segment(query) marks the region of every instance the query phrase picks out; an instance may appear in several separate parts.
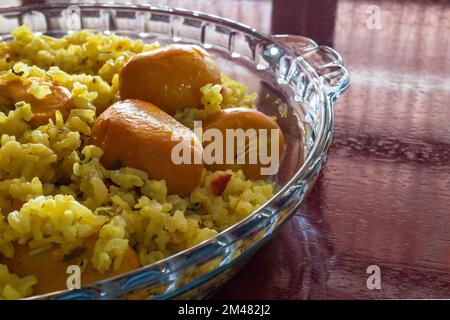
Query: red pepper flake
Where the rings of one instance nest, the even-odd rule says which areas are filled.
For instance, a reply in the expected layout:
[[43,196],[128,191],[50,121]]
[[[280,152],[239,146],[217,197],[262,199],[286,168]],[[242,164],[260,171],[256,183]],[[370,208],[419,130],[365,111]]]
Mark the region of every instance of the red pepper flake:
[[111,179],[107,178],[106,178],[102,180],[104,181],[103,182],[108,190],[109,190],[110,187],[113,183]]
[[220,94],[223,95],[225,91],[225,89],[223,86],[220,91]]
[[228,183],[232,176],[231,174],[224,174],[222,175],[221,175],[211,182],[211,184],[210,184],[214,194],[218,196],[222,195]]

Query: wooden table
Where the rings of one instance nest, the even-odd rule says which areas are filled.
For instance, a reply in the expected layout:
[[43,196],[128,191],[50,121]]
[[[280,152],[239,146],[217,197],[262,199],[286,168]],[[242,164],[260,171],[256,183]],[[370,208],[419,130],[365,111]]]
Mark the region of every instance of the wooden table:
[[[238,20],[264,32],[276,34],[297,34],[311,37],[319,43],[332,46],[342,54],[352,76],[351,87],[336,104],[334,140],[325,166],[307,202],[270,242],[258,252],[244,268],[212,298],[221,299],[294,299],[429,298],[450,298],[450,20],[450,1],[412,0],[397,1],[357,0],[167,0],[150,2],[198,10]],[[367,289],[367,268],[372,265],[380,267],[381,289]],[[379,13],[380,21],[373,21]],[[149,3],[144,0],[135,3]],[[46,2],[36,0],[26,2]]]

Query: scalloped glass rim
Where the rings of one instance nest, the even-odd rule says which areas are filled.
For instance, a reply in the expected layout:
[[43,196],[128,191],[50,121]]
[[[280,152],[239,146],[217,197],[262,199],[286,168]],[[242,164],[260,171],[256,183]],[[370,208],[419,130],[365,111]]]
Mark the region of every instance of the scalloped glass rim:
[[[171,14],[184,17],[192,17],[238,30],[259,40],[274,43],[285,52],[296,58],[295,63],[299,64],[318,94],[319,105],[323,108],[316,140],[302,166],[293,176],[270,200],[249,216],[215,236],[195,246],[175,254],[157,262],[118,276],[100,281],[83,287],[79,290],[66,290],[28,298],[29,299],[87,299],[118,298],[125,294],[132,293],[167,279],[177,272],[195,264],[209,261],[222,255],[225,250],[229,256],[233,253],[232,248],[244,235],[255,234],[262,230],[264,226],[270,226],[261,238],[248,248],[235,259],[225,258],[219,267],[172,291],[168,290],[157,298],[171,298],[212,278],[226,269],[243,260],[268,240],[273,233],[292,213],[303,201],[310,189],[311,185],[304,182],[314,181],[325,157],[332,137],[333,113],[332,105],[334,101],[348,86],[347,80],[331,92],[324,90],[316,69],[305,59],[294,52],[290,47],[268,35],[260,33],[244,24],[217,16],[188,10],[163,6],[106,3],[102,4],[80,3],[58,3],[56,4],[28,5],[19,7],[1,8],[0,14],[5,14],[19,12],[23,13],[35,10],[40,11],[48,9],[65,9],[73,5],[83,8],[116,10],[114,9],[132,10],[165,14]],[[132,284],[145,278],[146,282],[139,285]],[[284,216],[277,214],[281,211],[285,212]],[[300,201],[295,201],[297,195]]]

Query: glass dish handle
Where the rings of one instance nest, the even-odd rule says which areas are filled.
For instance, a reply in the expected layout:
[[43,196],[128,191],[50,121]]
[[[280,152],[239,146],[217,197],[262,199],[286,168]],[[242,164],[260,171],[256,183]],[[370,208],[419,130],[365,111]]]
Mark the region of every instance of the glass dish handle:
[[342,60],[341,56],[332,48],[325,46],[320,46],[312,40],[306,37],[295,35],[273,35],[272,38],[276,41],[280,42],[294,50],[299,59],[302,59],[308,62],[312,67],[320,80],[323,87],[332,101],[334,101],[348,88],[350,81],[350,75]]

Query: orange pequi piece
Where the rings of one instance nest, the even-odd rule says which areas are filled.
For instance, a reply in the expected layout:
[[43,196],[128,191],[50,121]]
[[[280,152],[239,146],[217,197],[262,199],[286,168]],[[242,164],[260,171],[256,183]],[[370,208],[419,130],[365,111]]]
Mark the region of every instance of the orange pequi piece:
[[[256,129],[256,137],[255,142],[259,142],[259,129],[267,129],[267,136],[268,136],[266,148],[270,157],[271,155],[270,151],[271,149],[270,130],[277,130],[279,139],[278,144],[279,161],[281,161],[284,148],[284,137],[280,128],[274,119],[254,109],[244,108],[228,108],[212,115],[205,121],[203,128],[204,132],[210,129],[217,129],[221,132],[223,139],[223,163],[218,163],[206,164],[207,169],[213,171],[224,171],[228,169],[235,171],[241,169],[246,177],[253,180],[258,179],[264,179],[268,177],[261,174],[261,168],[268,166],[260,161],[259,146],[257,150],[257,158],[255,163],[250,163],[248,153],[249,151],[250,139],[243,137],[245,139],[245,162],[242,164],[238,163],[237,158],[238,152],[239,154],[237,139],[233,142],[226,140],[234,137],[227,138],[226,130],[230,129],[237,134],[236,129],[241,129],[245,132],[249,129]],[[232,142],[234,146],[234,153],[235,157],[232,163],[226,164],[226,146]],[[203,144],[206,151],[207,146],[212,142],[206,141]]]

